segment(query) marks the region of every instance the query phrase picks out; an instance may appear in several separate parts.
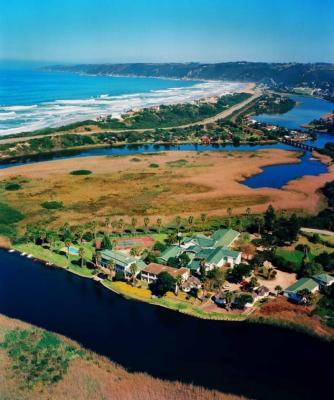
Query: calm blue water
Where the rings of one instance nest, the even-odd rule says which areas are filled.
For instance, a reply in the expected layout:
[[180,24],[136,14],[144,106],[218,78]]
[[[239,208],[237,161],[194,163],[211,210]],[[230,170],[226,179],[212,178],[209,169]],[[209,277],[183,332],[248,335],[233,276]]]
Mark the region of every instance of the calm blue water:
[[10,316],[65,335],[79,342],[86,347],[106,356],[132,371],[143,371],[160,378],[192,383],[259,400],[310,400],[330,398],[328,394],[332,373],[332,362],[334,355],[334,345],[291,331],[269,326],[244,323],[202,320],[141,302],[126,300],[93,281],[79,277],[60,269],[50,268],[26,258],[0,250],[0,313]]
[[330,112],[334,110],[334,103],[329,102],[321,99],[304,96],[294,95],[288,96],[297,102],[296,107],[284,114],[262,114],[254,117],[254,119],[260,122],[278,125],[284,127],[291,129],[301,129],[301,125],[308,123],[312,120],[317,119],[322,115],[326,113]]
[[[237,147],[230,145],[207,145],[194,144],[164,145],[151,144],[143,145],[130,145],[115,147],[98,148],[74,151],[63,152],[58,154],[44,155],[40,155],[33,157],[21,158],[18,160],[14,160],[10,163],[0,165],[0,170],[29,163],[38,162],[54,159],[63,159],[71,157],[106,156],[135,155],[135,154],[148,153],[162,151],[194,151],[198,152],[209,151],[252,151],[264,149],[282,149],[292,151],[296,151],[290,146],[280,143],[273,145],[241,145]],[[307,152],[300,158],[301,162],[297,164],[286,164],[264,167],[263,172],[257,175],[248,178],[242,183],[249,187],[254,188],[267,187],[276,188],[280,188],[285,185],[288,181],[307,175],[318,175],[327,171],[326,166],[317,160],[311,160],[311,154]]]

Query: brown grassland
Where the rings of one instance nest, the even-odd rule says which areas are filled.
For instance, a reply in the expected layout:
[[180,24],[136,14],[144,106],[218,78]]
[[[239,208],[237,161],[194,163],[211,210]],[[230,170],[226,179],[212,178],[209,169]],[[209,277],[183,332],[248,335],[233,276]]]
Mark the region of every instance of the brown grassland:
[[[202,153],[188,152],[174,152],[118,157],[86,157],[44,162],[10,168],[1,171],[1,182],[22,179],[22,189],[12,192],[1,190],[0,201],[4,201],[25,214],[28,218],[20,223],[25,226],[27,219],[31,223],[43,222],[51,226],[58,226],[65,222],[76,224],[85,223],[94,219],[102,223],[107,215],[121,217],[128,221],[130,216],[159,216],[168,223],[175,215],[198,215],[203,212],[209,215],[225,215],[228,207],[232,208],[234,214],[243,213],[248,206],[254,212],[262,212],[271,204],[278,209],[305,211],[312,213],[317,211],[322,205],[321,197],[317,190],[327,182],[334,179],[334,166],[330,166],[328,172],[316,177],[306,176],[298,180],[292,181],[282,189],[263,188],[259,189],[251,189],[241,183],[247,177],[261,172],[261,168],[268,165],[300,162],[295,152],[273,149],[250,152],[206,152]],[[41,203],[52,200],[63,202],[65,208],[58,210],[46,210],[41,207]],[[69,172],[79,169],[89,169],[93,174],[84,176],[72,176]]]
[[[0,349],[0,400],[50,400],[70,400],[74,399],[87,400],[170,400],[191,400],[195,399],[202,400],[241,400],[245,397],[226,394],[191,385],[174,382],[160,380],[143,373],[131,373],[105,358],[94,353],[84,350],[88,357],[72,359],[68,369],[62,380],[57,383],[47,385],[37,384],[31,388],[27,388],[23,383],[21,373],[12,369],[11,361],[4,349]],[[0,315],[0,342],[4,340],[4,335],[10,330],[17,328],[24,329],[32,329],[31,325]],[[77,344],[61,336],[62,341],[79,348]]]

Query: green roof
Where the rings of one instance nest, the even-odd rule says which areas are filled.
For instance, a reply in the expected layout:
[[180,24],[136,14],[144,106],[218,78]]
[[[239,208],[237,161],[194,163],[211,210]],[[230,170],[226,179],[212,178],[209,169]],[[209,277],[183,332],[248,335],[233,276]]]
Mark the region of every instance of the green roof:
[[120,252],[111,250],[105,250],[101,251],[101,257],[103,261],[107,261],[111,260],[115,262],[115,264],[119,265],[124,267],[135,262],[138,263],[138,262],[139,261],[132,257],[130,257]]
[[304,277],[300,279],[286,289],[286,291],[298,293],[300,290],[302,290],[306,289],[310,291],[314,290],[318,285],[313,279]]
[[329,284],[334,281],[334,277],[328,274],[323,273],[323,274],[314,275],[313,278],[316,280],[321,282],[325,284]]
[[167,247],[161,254],[159,258],[160,259],[167,261],[169,258],[173,257],[177,257],[185,250],[178,246],[169,246],[171,247]]
[[209,258],[211,254],[213,250],[214,249],[202,249],[198,254],[197,252],[196,258],[205,259],[207,260],[208,256]]
[[217,246],[221,246],[226,247],[230,246],[235,239],[239,236],[239,232],[236,231],[232,229],[228,228],[229,229],[220,229],[216,231],[213,233],[212,238],[216,243]]
[[197,246],[204,247],[213,247],[215,244],[215,240],[204,235],[197,235],[192,239],[199,245]]
[[192,252],[197,254],[198,253],[203,249],[199,246],[197,245],[193,245],[189,247],[186,250],[186,252]]
[[187,268],[188,268],[193,271],[197,271],[199,269],[200,265],[200,260],[192,260],[192,261],[188,263]]

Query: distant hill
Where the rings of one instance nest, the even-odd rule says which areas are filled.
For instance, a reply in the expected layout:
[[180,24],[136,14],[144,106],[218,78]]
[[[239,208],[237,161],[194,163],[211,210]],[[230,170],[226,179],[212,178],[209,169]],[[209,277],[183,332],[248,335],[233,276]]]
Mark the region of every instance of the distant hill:
[[323,88],[334,87],[334,64],[322,63],[307,64],[295,63],[230,62],[208,64],[200,63],[139,63],[117,64],[82,64],[70,66],[58,65],[42,68],[45,70],[83,73],[85,74],[135,76],[150,77],[163,77],[185,79],[193,79],[243,81],[250,81],[267,84],[271,86],[305,86]]

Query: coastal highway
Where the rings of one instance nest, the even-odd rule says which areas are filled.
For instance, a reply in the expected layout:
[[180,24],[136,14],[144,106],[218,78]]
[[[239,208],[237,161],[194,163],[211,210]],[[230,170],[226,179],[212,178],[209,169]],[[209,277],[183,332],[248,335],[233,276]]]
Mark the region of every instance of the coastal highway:
[[[110,132],[123,132],[134,131],[138,132],[151,131],[155,130],[155,128],[148,128],[144,129],[103,129],[80,132],[66,131],[61,131],[43,135],[43,134],[38,135],[34,134],[27,136],[22,136],[7,138],[6,137],[0,138],[0,144],[6,144],[22,142],[37,138],[55,136],[63,135],[71,133],[79,133],[82,135],[89,135],[97,133]],[[258,98],[262,95],[262,90],[256,89],[253,93],[251,97],[213,116],[197,122],[181,125],[169,127],[159,128],[163,130],[168,130],[176,128],[185,128],[193,126],[206,124],[213,123],[221,119],[226,118],[235,112],[242,109]]]

